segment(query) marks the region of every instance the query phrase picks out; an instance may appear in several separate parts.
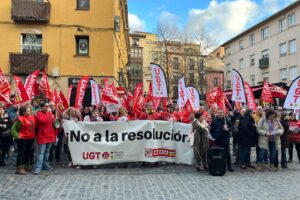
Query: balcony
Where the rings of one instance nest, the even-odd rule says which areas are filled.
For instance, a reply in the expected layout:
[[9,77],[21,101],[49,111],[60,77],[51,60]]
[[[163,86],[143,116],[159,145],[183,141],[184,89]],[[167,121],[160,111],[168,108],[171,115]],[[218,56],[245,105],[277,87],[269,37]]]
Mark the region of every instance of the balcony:
[[259,59],[259,68],[264,69],[269,67],[269,58],[268,57],[264,57],[264,58]]
[[29,0],[12,0],[11,3],[11,18],[16,22],[33,22],[44,23],[48,23],[50,18],[50,3],[48,0],[44,2],[45,1]]
[[11,74],[27,75],[31,73],[35,70],[38,69],[42,70],[46,68],[48,61],[49,54],[42,54],[36,55],[37,54],[32,54],[12,53],[12,52],[9,54],[10,70]]

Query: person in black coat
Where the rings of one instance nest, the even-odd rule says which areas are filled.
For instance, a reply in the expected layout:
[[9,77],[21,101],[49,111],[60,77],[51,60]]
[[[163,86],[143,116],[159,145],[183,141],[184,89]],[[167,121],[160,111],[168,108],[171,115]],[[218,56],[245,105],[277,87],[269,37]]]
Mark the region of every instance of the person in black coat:
[[211,124],[211,134],[212,136],[215,140],[216,145],[223,147],[225,151],[226,156],[226,160],[228,168],[229,171],[232,172],[234,171],[231,164],[230,145],[229,141],[230,139],[230,132],[234,131],[233,130],[233,125],[229,117],[225,117],[223,109],[218,109],[216,115]]
[[237,139],[240,146],[240,154],[239,158],[240,166],[242,169],[246,169],[248,167],[253,167],[250,162],[251,148],[255,146],[257,142],[258,136],[256,129],[255,122],[254,118],[252,117],[253,111],[249,109],[247,109],[245,115],[240,118],[238,129],[239,130]]

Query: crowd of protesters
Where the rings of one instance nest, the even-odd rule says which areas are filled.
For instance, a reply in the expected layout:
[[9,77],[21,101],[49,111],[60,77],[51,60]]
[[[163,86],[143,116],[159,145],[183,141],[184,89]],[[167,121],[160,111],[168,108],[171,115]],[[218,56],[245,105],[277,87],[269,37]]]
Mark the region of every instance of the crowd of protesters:
[[[137,114],[128,114],[125,108],[120,107],[118,112],[107,113],[105,106],[101,104],[93,107],[85,106],[81,109],[70,107],[61,114],[56,111],[56,106],[54,102],[41,102],[33,101],[31,105],[5,107],[5,104],[0,104],[0,166],[6,166],[5,160],[10,156],[10,149],[13,145],[16,155],[16,174],[25,175],[34,169],[34,174],[39,174],[43,170],[52,170],[50,163],[54,161],[61,162],[61,153],[63,149],[68,155],[68,166],[73,167],[72,158],[68,146],[68,142],[61,124],[63,120],[83,121],[88,122],[119,121],[125,122],[129,120],[161,120],[188,123],[192,124],[192,131],[189,136],[190,144],[194,149],[194,154],[197,170],[207,170],[207,151],[210,146],[215,145],[224,148],[227,165],[227,169],[232,172],[234,171],[232,164],[238,165],[242,169],[254,168],[257,170],[277,170],[280,164],[282,168],[288,168],[288,162],[293,162],[293,147],[295,146],[300,162],[300,123],[295,119],[295,114],[284,111],[280,108],[274,110],[258,106],[256,111],[242,108],[234,110],[232,114],[221,109],[218,109],[213,112],[201,106],[198,112],[180,112],[179,107],[171,103],[165,109],[160,107],[154,110],[152,102],[147,103],[144,110]],[[251,150],[256,150],[256,160],[251,163]],[[233,139],[233,155],[237,158],[232,163],[231,145],[231,136]],[[289,157],[287,159],[287,149]],[[279,160],[279,150],[281,155]]]

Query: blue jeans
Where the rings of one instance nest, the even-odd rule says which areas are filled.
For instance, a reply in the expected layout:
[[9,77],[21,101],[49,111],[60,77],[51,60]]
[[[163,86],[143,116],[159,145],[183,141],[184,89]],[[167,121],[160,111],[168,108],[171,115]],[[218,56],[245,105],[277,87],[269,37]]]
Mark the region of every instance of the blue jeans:
[[[270,159],[270,164],[274,165],[275,161],[276,151],[276,146],[275,142],[268,141],[270,142],[268,142]],[[268,153],[266,149],[260,149],[259,152],[259,156],[258,163],[263,163],[264,158],[267,153]]]
[[35,168],[35,172],[39,172],[43,169],[48,169],[50,168],[48,158],[49,160],[49,155],[52,144],[53,143],[50,143],[46,144],[39,144],[38,147],[38,151],[36,161]]
[[251,147],[245,146],[240,145],[240,150],[239,154],[240,152],[239,163],[242,165],[250,165],[250,159]]

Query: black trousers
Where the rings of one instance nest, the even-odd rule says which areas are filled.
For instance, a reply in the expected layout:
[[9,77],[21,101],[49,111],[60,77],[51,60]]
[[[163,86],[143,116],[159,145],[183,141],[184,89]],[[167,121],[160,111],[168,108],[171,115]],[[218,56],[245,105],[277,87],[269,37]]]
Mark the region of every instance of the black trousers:
[[222,144],[222,145],[217,143],[216,142],[217,145],[223,148],[224,148],[226,159],[227,165],[229,169],[231,166],[231,158],[230,149],[230,145],[228,144],[224,144],[226,145]]
[[34,141],[34,139],[18,139],[17,142],[18,152],[17,159],[17,163],[16,165],[17,167],[23,165],[28,164],[30,160],[31,149]]
[[[286,152],[287,148],[281,148],[281,166],[287,166],[287,159]],[[279,164],[278,151],[277,149],[276,153],[274,166],[277,167]]]
[[60,161],[61,157],[62,142],[63,138],[63,133],[61,133],[63,132],[59,133],[57,137],[58,141],[57,141],[56,145],[52,145],[51,149],[50,150],[49,161],[52,161],[54,157],[55,154],[55,159],[58,163]]

